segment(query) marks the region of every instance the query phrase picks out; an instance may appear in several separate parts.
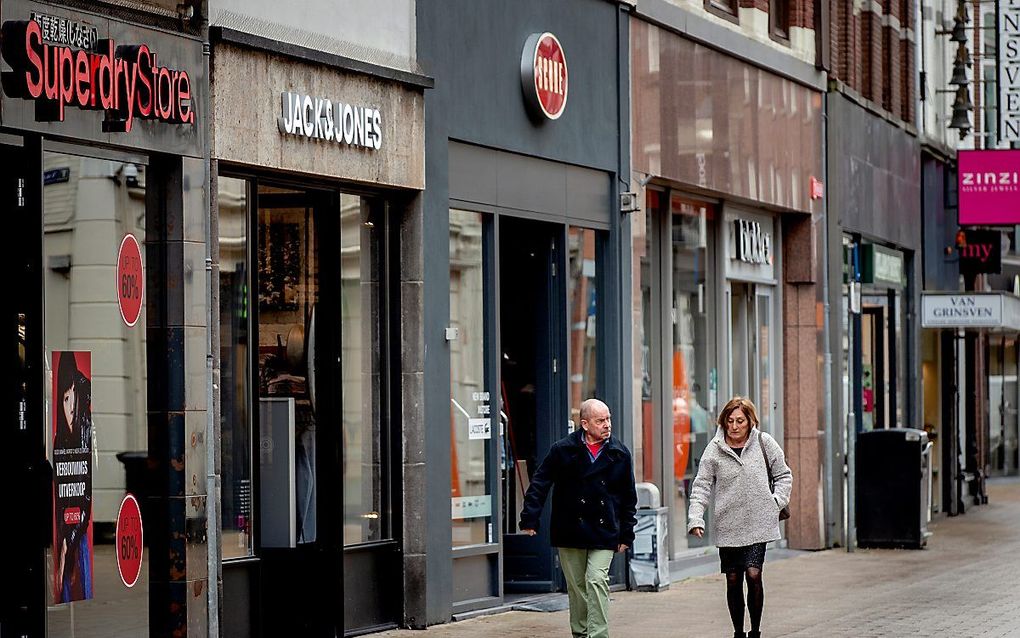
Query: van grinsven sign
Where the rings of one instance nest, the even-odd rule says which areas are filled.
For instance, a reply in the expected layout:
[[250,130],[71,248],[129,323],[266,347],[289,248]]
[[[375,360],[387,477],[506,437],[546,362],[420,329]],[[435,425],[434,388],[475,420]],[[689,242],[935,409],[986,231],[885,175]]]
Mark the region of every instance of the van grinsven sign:
[[922,328],[979,328],[1020,330],[1020,298],[1004,293],[965,293],[961,294],[931,293],[922,293]]

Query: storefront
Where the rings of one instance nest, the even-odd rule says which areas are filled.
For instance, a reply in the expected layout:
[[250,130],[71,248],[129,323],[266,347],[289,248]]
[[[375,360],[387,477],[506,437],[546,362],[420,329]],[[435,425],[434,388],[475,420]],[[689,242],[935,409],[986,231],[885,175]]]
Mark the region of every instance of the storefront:
[[[942,366],[942,427],[936,432],[941,448],[941,465],[943,469],[940,484],[942,510],[951,514],[963,514],[980,494],[974,488],[975,475],[973,458],[977,458],[983,473],[990,475],[1016,475],[1018,459],[1018,433],[1017,346],[1020,329],[1020,298],[1005,292],[969,292],[945,293],[925,292],[922,296],[921,326],[940,346],[937,361],[947,360]],[[987,363],[987,376],[975,377],[973,368],[965,370],[965,348],[969,339],[977,342]],[[989,422],[988,429],[957,426],[971,416],[973,409],[983,410]]]
[[[838,93],[827,94],[827,149],[829,186],[827,239],[830,325],[829,349],[833,354],[831,408],[838,426],[833,431],[835,459],[845,460],[849,472],[844,472],[843,463],[830,464],[828,481],[833,485],[831,542],[855,546],[853,516],[862,505],[854,499],[856,434],[873,428],[923,428],[921,336],[917,321],[922,283],[922,204],[920,143],[913,134],[875,115]],[[932,237],[938,237],[938,230],[932,228]]]
[[2,5],[4,79],[0,125],[6,240],[0,255],[13,289],[3,307],[5,340],[3,409],[8,426],[0,438],[0,467],[18,520],[5,535],[14,550],[6,564],[11,586],[3,597],[0,632],[20,636],[206,636],[207,630],[206,508],[207,330],[205,143],[207,82],[201,31],[190,22],[126,10],[113,17],[39,2],[5,1]]
[[416,603],[413,588],[414,540],[424,534],[421,505],[413,495],[423,493],[422,474],[414,471],[420,447],[404,441],[418,418],[423,355],[420,333],[421,294],[420,192],[424,187],[424,93],[430,78],[266,39],[224,27],[213,27],[212,78],[214,112],[212,218],[218,230],[212,261],[218,299],[220,418],[216,440],[221,480],[220,522],[224,636],[347,636],[402,623]]
[[637,479],[656,484],[669,511],[670,557],[676,559],[700,557],[715,543],[710,534],[701,540],[686,534],[687,501],[702,454],[716,432],[715,415],[732,394],[750,397],[759,408],[762,429],[782,442],[796,477],[792,506],[801,514],[784,530],[785,538],[794,547],[820,547],[819,481],[821,404],[820,325],[814,311],[822,293],[819,252],[822,206],[822,104],[819,79],[804,69],[800,81],[747,63],[693,41],[664,27],[633,19],[631,26],[633,160],[632,187],[645,206],[631,215],[633,383]]
[[[427,579],[427,613],[409,624],[446,622],[454,615],[563,587],[554,549],[549,544],[548,508],[537,536],[527,536],[517,527],[524,493],[551,445],[579,425],[578,409],[582,399],[595,396],[607,401],[614,416],[627,414],[620,370],[625,344],[621,324],[620,176],[624,169],[626,126],[621,129],[620,41],[625,42],[627,16],[615,4],[596,0],[569,0],[562,2],[482,2],[422,3],[417,6],[419,63],[440,81],[426,96],[427,175],[424,278],[425,399],[421,457],[427,478],[428,541],[421,547]],[[614,434],[626,440],[631,426],[626,417],[615,423]],[[613,584],[624,584],[621,554],[613,570]]]

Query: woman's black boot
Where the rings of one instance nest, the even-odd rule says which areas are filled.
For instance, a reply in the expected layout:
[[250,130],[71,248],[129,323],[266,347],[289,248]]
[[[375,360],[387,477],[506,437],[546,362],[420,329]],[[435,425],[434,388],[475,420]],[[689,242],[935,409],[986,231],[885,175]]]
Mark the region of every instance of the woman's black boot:
[[734,638],[747,638],[747,634],[746,634],[742,631],[735,631],[734,634]]
[[746,634],[746,638],[761,638],[761,634],[760,631],[754,631],[752,630]]

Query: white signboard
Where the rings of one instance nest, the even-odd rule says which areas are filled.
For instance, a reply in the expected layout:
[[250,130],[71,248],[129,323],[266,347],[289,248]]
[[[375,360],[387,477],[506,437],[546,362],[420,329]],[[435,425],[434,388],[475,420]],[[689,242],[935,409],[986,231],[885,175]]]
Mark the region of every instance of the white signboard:
[[1013,142],[1020,141],[1020,0],[999,0],[998,23],[999,99],[1000,139]]
[[491,418],[469,418],[469,440],[491,439]]
[[479,495],[473,496],[452,497],[451,501],[452,505],[452,510],[451,514],[453,519],[463,519],[484,517],[491,516],[492,512],[492,504],[491,495]]
[[926,328],[951,327],[998,327],[1002,325],[1002,298],[998,295],[961,294],[957,295],[923,295],[922,300],[922,326]]

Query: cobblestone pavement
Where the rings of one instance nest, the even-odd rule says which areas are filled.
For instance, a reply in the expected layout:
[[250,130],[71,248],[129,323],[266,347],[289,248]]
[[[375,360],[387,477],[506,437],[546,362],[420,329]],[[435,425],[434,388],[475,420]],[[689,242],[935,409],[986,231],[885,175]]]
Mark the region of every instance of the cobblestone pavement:
[[[839,549],[811,553],[766,564],[763,635],[814,638],[833,636],[860,638],[929,636],[936,637],[1020,637],[1020,480],[993,481],[989,487],[990,504],[969,509],[965,516],[938,519],[929,526],[934,533],[926,550],[859,550],[851,554]],[[723,576],[716,574],[684,580],[662,593],[621,592],[613,594],[610,623],[613,636],[645,638],[696,636],[732,637],[725,605]],[[424,634],[430,638],[481,636],[520,637],[569,636],[566,612],[542,613],[516,611],[429,628]],[[422,632],[390,631],[377,636],[391,638],[412,638]]]

